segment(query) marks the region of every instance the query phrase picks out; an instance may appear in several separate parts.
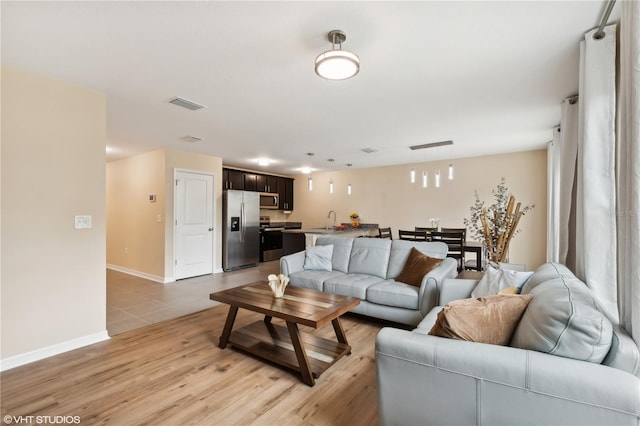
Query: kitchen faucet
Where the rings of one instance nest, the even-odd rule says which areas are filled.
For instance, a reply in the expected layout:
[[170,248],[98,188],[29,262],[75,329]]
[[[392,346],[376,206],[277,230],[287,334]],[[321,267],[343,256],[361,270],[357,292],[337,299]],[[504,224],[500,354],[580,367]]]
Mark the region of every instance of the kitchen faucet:
[[[330,210],[328,214],[327,218],[330,218],[332,213],[333,213],[333,217],[334,219],[333,223],[333,227],[334,231],[336,228],[336,212],[334,210]],[[326,229],[328,229],[328,225],[327,224]]]

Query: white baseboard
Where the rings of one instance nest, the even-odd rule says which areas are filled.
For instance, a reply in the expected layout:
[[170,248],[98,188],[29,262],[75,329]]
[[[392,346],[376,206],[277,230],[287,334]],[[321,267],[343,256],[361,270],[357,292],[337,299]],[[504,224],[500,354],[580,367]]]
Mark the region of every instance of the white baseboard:
[[110,339],[106,329],[104,331],[81,337],[28,352],[0,360],[0,371],[4,371],[59,354]]
[[121,272],[131,275],[143,278],[164,284],[175,281],[172,277],[167,277],[167,278],[127,268],[111,264],[107,264],[107,268],[110,269]]

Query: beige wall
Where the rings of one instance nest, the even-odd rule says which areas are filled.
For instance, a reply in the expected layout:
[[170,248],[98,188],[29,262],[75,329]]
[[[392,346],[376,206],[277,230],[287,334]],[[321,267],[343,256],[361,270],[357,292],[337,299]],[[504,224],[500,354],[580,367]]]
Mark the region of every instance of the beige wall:
[[[510,261],[514,263],[524,263],[530,270],[544,263],[546,255],[546,150],[524,152],[460,159],[454,160],[455,178],[452,182],[446,179],[448,162],[431,162],[334,172],[316,173],[312,175],[314,186],[313,192],[307,190],[307,175],[297,175],[294,187],[295,209],[288,219],[292,221],[302,221],[304,227],[324,226],[329,223],[327,216],[329,210],[336,210],[338,222],[349,222],[349,213],[355,211],[360,214],[362,222],[392,227],[395,239],[399,229],[411,229],[415,226],[430,226],[429,217],[441,217],[440,225],[444,227],[463,227],[463,219],[470,216],[469,208],[474,202],[474,190],[488,205],[493,203],[492,191],[504,176],[509,189],[522,204],[536,204],[535,208],[520,221],[521,232],[513,239],[510,249]],[[420,178],[423,170],[429,170],[429,188],[421,188]],[[442,173],[442,187],[434,188],[434,173],[438,168]],[[412,167],[416,168],[417,180],[413,185],[409,181],[409,172]],[[335,187],[334,194],[329,194],[329,181],[332,177]],[[346,188],[350,179],[353,189],[351,197],[346,194]]]
[[[105,178],[106,104],[104,95],[12,69],[3,67],[1,79],[2,89],[2,139],[1,190],[2,194],[1,277],[1,356],[4,362],[8,358],[94,335],[106,335],[105,230]],[[92,229],[74,230],[74,215],[92,215]]]
[[[108,163],[107,169],[107,263],[112,267],[145,276],[163,282],[174,281],[174,207],[173,203],[174,189],[174,170],[201,172],[213,174],[216,196],[214,211],[215,236],[214,259],[214,270],[221,270],[222,218],[222,158],[180,151],[162,149]],[[151,203],[148,199],[151,194],[156,194],[156,203]]]
[[[164,253],[166,205],[164,172],[165,168],[165,150],[157,150],[151,152],[108,163],[106,167],[107,185],[107,263],[146,274],[160,280],[164,277],[165,257]],[[156,195],[156,202],[150,202],[149,195]]]

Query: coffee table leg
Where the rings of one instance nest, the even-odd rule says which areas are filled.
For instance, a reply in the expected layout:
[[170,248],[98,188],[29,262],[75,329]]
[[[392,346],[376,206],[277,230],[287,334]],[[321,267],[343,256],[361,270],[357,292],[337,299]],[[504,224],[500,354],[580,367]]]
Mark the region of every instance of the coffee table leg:
[[270,324],[272,320],[272,317],[267,315],[265,315],[264,320],[263,320],[265,324]]
[[295,352],[302,377],[302,381],[309,386],[314,386],[315,382],[311,371],[307,356],[303,346],[298,328],[296,323],[288,321],[286,321],[290,336]]
[[222,334],[219,341],[219,346],[222,350],[225,348],[228,342],[232,329],[237,313],[238,307],[234,306],[230,306]]
[[348,342],[340,321],[339,322],[339,318],[336,318],[332,320],[332,324],[338,341],[341,343],[349,345],[348,344]]

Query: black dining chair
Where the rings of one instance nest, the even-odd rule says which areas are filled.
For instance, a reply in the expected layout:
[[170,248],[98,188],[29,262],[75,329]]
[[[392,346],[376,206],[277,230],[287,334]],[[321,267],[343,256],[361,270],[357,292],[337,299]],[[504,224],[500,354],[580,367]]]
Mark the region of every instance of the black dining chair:
[[422,232],[422,231],[427,233],[427,240],[429,241],[431,240],[430,236],[431,232],[437,231],[437,227],[418,227],[416,226],[414,230],[417,232]]
[[399,239],[401,240],[420,241],[427,241],[428,239],[426,231],[415,231],[403,230],[399,230]]
[[464,246],[466,231],[460,230],[447,230],[448,228],[443,228],[441,231],[431,232],[431,241],[440,241],[445,243],[448,247],[447,257],[455,258],[458,263],[458,271],[464,270]]
[[387,228],[378,228],[378,238],[388,239],[393,240],[391,228],[389,227],[385,227]]

